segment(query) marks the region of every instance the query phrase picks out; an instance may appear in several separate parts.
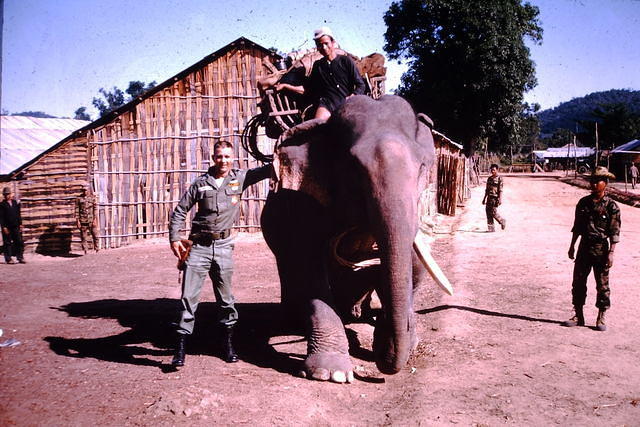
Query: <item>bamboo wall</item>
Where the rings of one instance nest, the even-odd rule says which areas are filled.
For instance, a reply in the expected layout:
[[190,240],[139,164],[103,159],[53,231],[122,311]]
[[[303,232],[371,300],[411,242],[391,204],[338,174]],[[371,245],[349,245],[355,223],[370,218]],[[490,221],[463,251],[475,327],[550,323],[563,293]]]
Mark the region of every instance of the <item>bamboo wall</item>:
[[[90,152],[90,171],[98,201],[100,237],[102,247],[118,247],[134,239],[163,236],[167,235],[171,212],[191,182],[209,168],[214,143],[223,138],[234,144],[238,168],[249,168],[259,165],[241,149],[240,136],[248,120],[257,113],[257,79],[264,76],[262,61],[266,54],[263,50],[246,47],[231,50],[144,100],[112,121],[92,131],[88,137]],[[245,231],[258,231],[260,214],[268,189],[268,183],[264,181],[244,192],[241,207],[241,216],[236,227]]]
[[23,219],[23,236],[26,252],[53,253],[67,253],[80,248],[80,236],[75,224],[75,206],[76,200],[88,179],[87,140],[82,136],[68,142],[40,159],[22,172],[20,179],[12,182],[17,198],[21,204],[21,211]]

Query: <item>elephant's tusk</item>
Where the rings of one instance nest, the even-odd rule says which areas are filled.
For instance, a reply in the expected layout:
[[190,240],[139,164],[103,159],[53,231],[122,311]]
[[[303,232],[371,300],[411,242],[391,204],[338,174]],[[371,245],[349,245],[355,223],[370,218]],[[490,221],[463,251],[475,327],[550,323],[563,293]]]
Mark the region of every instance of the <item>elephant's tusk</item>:
[[431,255],[429,245],[423,232],[419,230],[414,241],[414,249],[420,260],[435,281],[444,291],[450,295],[453,295],[453,289],[451,284],[438,265]]

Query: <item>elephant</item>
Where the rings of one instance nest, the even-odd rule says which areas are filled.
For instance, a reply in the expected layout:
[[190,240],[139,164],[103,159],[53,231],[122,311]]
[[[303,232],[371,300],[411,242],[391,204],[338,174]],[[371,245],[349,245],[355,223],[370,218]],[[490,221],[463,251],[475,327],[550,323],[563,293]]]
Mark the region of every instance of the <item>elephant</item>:
[[[383,374],[395,374],[404,367],[417,342],[413,303],[415,289],[430,278],[413,245],[418,231],[418,206],[421,192],[427,187],[435,156],[431,119],[421,114],[417,115],[407,101],[398,96],[386,95],[377,100],[364,96],[352,96],[328,120],[314,119],[290,129],[279,138],[274,155],[274,167],[277,177],[263,209],[261,223],[264,238],[275,257],[280,279],[282,304],[287,314],[303,321],[306,328],[307,352],[300,374],[307,378],[337,382],[351,382],[354,377],[344,323],[362,314],[373,289],[380,300],[381,308],[375,312],[373,352],[377,367]],[[365,267],[357,262],[374,258],[372,265]]]

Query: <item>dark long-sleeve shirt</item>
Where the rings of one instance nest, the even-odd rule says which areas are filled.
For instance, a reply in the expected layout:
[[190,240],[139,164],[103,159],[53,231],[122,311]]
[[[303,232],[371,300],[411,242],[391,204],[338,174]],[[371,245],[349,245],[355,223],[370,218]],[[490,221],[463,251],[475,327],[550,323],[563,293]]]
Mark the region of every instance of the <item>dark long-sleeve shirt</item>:
[[365,85],[353,60],[345,55],[337,55],[333,61],[329,61],[325,56],[314,63],[310,76],[305,86],[305,93],[309,92],[310,99],[315,103],[326,108],[331,112],[339,108],[349,95],[356,94],[364,94],[365,89]]
[[20,204],[14,200],[8,201],[3,199],[0,203],[0,226],[8,228],[15,228],[19,227],[22,223],[20,208]]
[[588,195],[579,200],[575,210],[575,218],[573,227],[571,231],[580,235],[583,239],[587,239],[591,241],[602,241],[609,238],[612,243],[617,243],[619,239],[621,220],[620,212],[619,208],[615,202],[606,196],[596,203],[591,195]]

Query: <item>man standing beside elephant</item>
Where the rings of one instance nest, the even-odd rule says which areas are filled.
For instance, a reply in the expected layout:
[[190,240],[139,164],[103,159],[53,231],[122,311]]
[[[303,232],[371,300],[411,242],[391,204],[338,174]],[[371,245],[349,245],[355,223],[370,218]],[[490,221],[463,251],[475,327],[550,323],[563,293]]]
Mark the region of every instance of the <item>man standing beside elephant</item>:
[[[186,339],[193,332],[196,312],[203,283],[207,274],[212,279],[219,315],[218,321],[223,329],[223,357],[226,362],[237,362],[238,358],[232,346],[232,332],[238,318],[231,286],[233,267],[232,255],[235,237],[232,232],[232,227],[239,214],[241,195],[247,187],[271,176],[272,166],[268,165],[248,170],[232,169],[234,158],[233,146],[230,142],[221,140],[214,145],[213,164],[206,173],[197,178],[190,186],[173,212],[170,223],[170,243],[172,252],[180,259],[187,253],[182,284],[182,310],[177,330],[178,337],[175,355],[172,361],[174,367],[184,366]],[[184,225],[187,214],[196,202],[198,206],[197,212],[192,221],[192,226],[188,242],[180,239],[180,232]]]
[[275,85],[277,90],[287,90],[302,95],[308,95],[317,109],[313,118],[328,119],[334,111],[338,109],[349,96],[364,94],[365,85],[353,60],[345,55],[337,55],[337,44],[329,27],[322,27],[314,32],[314,40],[318,51],[323,57],[315,62],[308,80],[304,86],[296,86],[285,83]]

